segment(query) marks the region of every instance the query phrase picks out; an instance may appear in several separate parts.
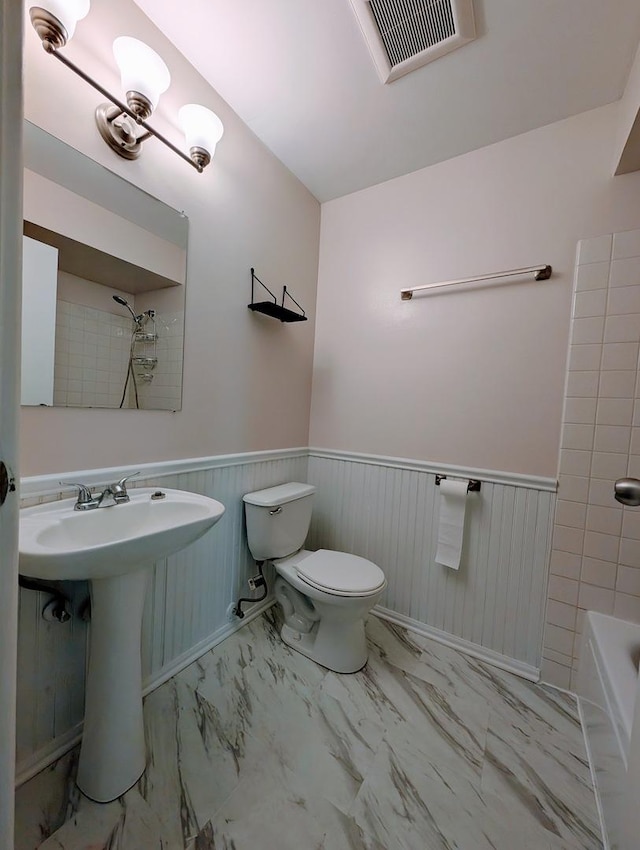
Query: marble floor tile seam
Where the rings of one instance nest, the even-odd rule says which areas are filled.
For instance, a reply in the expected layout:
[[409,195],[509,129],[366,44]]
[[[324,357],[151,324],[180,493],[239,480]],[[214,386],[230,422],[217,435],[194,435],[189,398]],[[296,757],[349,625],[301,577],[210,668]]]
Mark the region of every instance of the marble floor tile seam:
[[[513,850],[514,845],[510,843],[493,844],[493,837],[502,830],[496,810],[497,803],[509,810],[513,809],[513,800],[503,793],[495,794],[459,777],[457,785],[452,785],[452,776],[445,776],[436,768],[429,770],[423,766],[417,771],[408,764],[406,756],[389,745],[387,758],[392,769],[386,779],[382,773],[376,777],[376,768],[371,770],[348,814],[361,829],[384,843],[388,826],[398,819],[406,824],[403,834],[395,836],[396,846],[402,850],[416,850],[424,846],[445,850],[449,848],[501,848]],[[516,811],[515,817],[509,819],[509,828],[519,834],[524,829],[529,837],[522,848],[536,850],[557,839],[569,850],[597,849],[601,847],[596,836],[590,836],[587,843],[567,829],[560,831],[551,819],[541,823],[524,823],[521,814]],[[447,824],[446,812],[456,808],[468,826]],[[477,821],[489,826],[482,840],[478,838],[478,844],[473,843],[473,824]],[[384,813],[376,831],[376,820],[371,820],[372,813],[378,808]],[[420,844],[422,834],[430,836],[428,844]],[[391,802],[393,786],[397,795],[395,804]],[[458,834],[455,839],[449,829]],[[413,821],[417,831],[411,827]]]
[[[263,615],[235,633],[222,643],[210,650],[178,674],[177,677],[189,683],[192,688],[198,691],[211,675],[214,667],[219,676],[218,666],[225,664],[225,659],[236,654],[240,657],[232,658],[240,671],[260,668],[270,670],[275,683],[278,679],[277,673],[281,670],[294,671],[293,676],[298,678],[300,687],[307,690],[310,695],[318,690],[329,671],[291,649],[281,641],[279,635],[274,636],[274,625]],[[267,654],[256,651],[255,642],[266,641],[272,651]],[[195,669],[199,671],[194,686],[193,681]],[[302,673],[306,673],[311,681],[307,682]],[[249,635],[255,639],[250,641]]]
[[[304,794],[305,780],[285,765],[280,765],[280,769],[287,777],[286,786],[278,787],[281,780],[274,777],[269,787],[265,789],[265,796],[274,795],[274,789],[280,793],[280,801],[276,798],[272,800],[275,808],[286,804],[289,793],[286,788],[296,789],[296,807],[309,809],[311,817],[316,826],[320,826],[320,832],[324,832],[325,838],[330,829],[330,825],[318,823],[317,810],[331,809],[349,823],[354,831],[360,831],[366,839],[366,847],[362,843],[362,850],[369,847],[386,850],[379,845],[374,836],[361,829],[350,816],[336,807],[334,803],[323,796]],[[243,780],[211,819],[207,822],[199,835],[194,837],[191,843],[186,845],[186,850],[199,850],[199,848],[217,848],[216,843],[206,843],[213,841],[214,825],[233,823],[233,818],[225,817],[224,813],[233,808],[236,800],[241,801],[238,808],[247,809],[247,788],[255,784],[253,775]],[[254,844],[255,850],[276,850],[273,848]],[[324,841],[314,847],[325,848]],[[236,850],[246,850],[244,846]],[[335,850],[343,850],[342,845]],[[356,850],[360,850],[360,843]],[[226,842],[222,847],[227,847]],[[231,847],[236,848],[234,843]]]
[[[255,734],[249,730],[248,734],[252,737],[260,741],[269,743],[270,742],[268,738],[262,738],[259,734]],[[211,811],[209,815],[214,816],[222,808],[224,804],[222,804],[216,809]],[[361,786],[366,778],[366,772],[362,778]],[[253,663],[247,666],[247,668],[253,666]],[[232,792],[231,796],[238,792],[236,791]],[[321,687],[321,683],[318,686],[319,689]],[[426,688],[426,682],[425,685]]]
[[[531,839],[518,850],[534,850],[560,847],[595,850],[601,847],[590,823],[597,818],[590,774],[586,785],[581,774],[586,765],[580,723],[574,715],[574,699],[560,691],[520,680],[512,674],[490,669],[450,648],[429,645],[419,648],[413,634],[372,623],[370,664],[361,673],[343,677],[325,670],[279,642],[274,617],[258,619],[194,662],[182,681],[186,704],[196,703],[196,695],[210,705],[212,715],[221,707],[199,690],[208,674],[221,689],[237,674],[260,689],[265,671],[271,676],[267,689],[280,690],[282,705],[288,704],[282,686],[292,684],[301,707],[312,706],[309,722],[337,725],[329,733],[357,738],[361,727],[343,723],[334,712],[367,714],[367,718],[354,716],[354,722],[372,721],[366,742],[373,755],[361,761],[356,794],[342,812],[345,822],[364,835],[353,844],[334,845],[341,850],[387,847],[364,817],[368,803],[379,797],[389,815],[392,834],[394,818],[402,817],[385,798],[392,790],[379,766],[387,760],[405,770],[405,752],[412,747],[412,735],[422,736],[415,748],[413,774],[421,788],[412,804],[419,809],[424,802],[434,813],[433,844],[421,846],[415,832],[409,832],[392,850],[442,850],[446,847],[473,849],[466,832],[462,843],[447,844],[446,829],[457,830],[447,820],[456,797],[451,788],[460,788],[459,801],[488,825],[487,842],[492,829],[502,836],[493,811],[498,804],[491,782],[483,789],[482,778],[494,756],[490,743],[490,728],[499,729],[506,747],[524,760],[518,780],[524,789],[536,786],[538,770],[543,784],[550,775],[548,811],[561,822],[569,800],[576,796],[577,813],[572,828],[587,831],[584,845],[568,828],[561,837],[552,826],[548,831],[530,824]],[[241,791],[252,782],[261,748],[276,760],[287,751],[287,718],[270,719],[272,733],[258,725],[241,726],[241,732],[257,745],[236,786],[213,807],[199,812],[197,829],[184,837],[184,846],[202,832],[201,849],[218,845],[202,843],[209,840],[226,840],[219,815],[227,809],[241,808]],[[288,766],[291,787],[306,790],[302,797],[308,804],[338,806],[321,792],[327,788],[313,776],[297,773],[297,761]],[[413,698],[415,711],[410,722],[392,713],[393,704],[403,700],[407,706]],[[558,794],[554,781],[563,776],[561,759],[566,759],[568,793]],[[465,745],[470,749],[469,769],[463,769],[455,787],[452,777],[460,767]],[[206,754],[206,739],[199,740],[192,718],[192,745]],[[442,800],[443,811],[434,810],[429,791]],[[433,702],[431,713],[418,709],[418,703]],[[58,842],[53,834],[47,847],[72,847]],[[112,850],[134,850],[119,840]],[[254,695],[256,705],[275,705],[269,702]],[[545,740],[544,752],[536,752],[538,740]],[[389,703],[382,712],[377,702],[381,697]],[[381,676],[385,664],[397,672]],[[340,757],[340,749],[328,753],[328,759]],[[217,831],[206,831],[207,823],[214,823]],[[258,850],[267,850],[258,843],[250,844]],[[219,740],[218,746],[227,746],[226,738]],[[371,786],[374,795],[363,793]]]
[[485,758],[481,781],[482,795],[498,795],[510,801],[510,807],[525,819],[531,818],[551,836],[556,835],[578,850],[601,850],[600,826],[596,808],[595,793],[588,768],[580,759],[577,763],[569,758],[565,764],[560,752],[551,752],[538,741],[525,743],[517,732],[509,731],[499,719],[497,732],[490,721]]
[[[286,739],[288,734],[286,725],[282,727],[276,726],[276,735],[274,736],[272,727],[262,734],[256,729],[244,729],[243,733],[246,737],[243,747],[245,751],[251,749],[250,740],[259,745],[263,745],[275,752],[284,753],[288,751]],[[215,817],[220,810],[226,805],[227,800],[236,793],[236,789],[231,789],[228,794],[218,800],[218,804],[205,810],[200,810],[200,816],[191,820],[201,826],[204,819]],[[196,738],[191,740],[191,752],[185,756],[191,762],[196,761],[200,756],[204,756],[206,747],[204,740]],[[199,692],[193,690],[192,684],[181,680],[179,687],[183,694],[181,700],[184,706],[192,700],[187,694],[194,696]],[[322,712],[319,705],[317,710],[312,706],[315,726],[319,726],[327,711]],[[200,694],[201,702],[208,705],[212,714],[218,709],[206,697]],[[356,787],[353,793],[354,798],[366,774],[366,770],[356,781]],[[381,728],[378,745],[374,748],[371,758],[372,762],[383,735]],[[324,696],[332,704],[339,708],[340,703],[332,697]],[[253,665],[247,665],[242,672],[243,677],[251,672]],[[347,748],[344,770],[349,770],[349,755]],[[243,768],[245,773],[251,766],[246,762]],[[167,683],[167,689],[175,688],[171,683]],[[200,708],[200,714],[204,716],[207,712]],[[335,758],[339,758],[339,754],[329,753]],[[201,753],[196,752],[193,748],[194,744]],[[290,769],[295,773],[295,768],[289,765]],[[201,732],[205,732],[205,728],[201,726]],[[334,806],[337,802],[340,808],[339,801],[334,800]]]
[[[198,724],[197,734],[189,739],[184,753],[185,742],[184,735],[187,730],[183,727],[181,717],[197,704],[196,697],[197,693],[189,683],[174,678],[162,686],[166,691],[172,688],[176,691],[176,719],[171,721],[176,725],[176,760],[178,764],[175,789],[183,814],[182,832],[185,842],[192,837],[203,825],[209,819],[222,808],[237,788],[237,784],[220,797],[216,805],[208,805],[204,812],[201,806],[195,807],[192,798],[194,788],[182,774],[206,762],[211,769],[210,754],[205,737],[207,731],[205,726]],[[242,768],[244,772],[250,771],[258,765],[264,751],[264,744],[244,729],[243,734],[248,739],[243,742]],[[138,785],[145,799],[162,820],[166,814],[156,810],[166,802],[162,795],[155,800],[157,806],[153,806],[155,793],[151,766],[149,764]],[[227,740],[217,737],[217,744],[232,762],[236,761],[237,753]],[[256,752],[246,755],[251,749],[251,742],[255,743]],[[217,767],[220,772],[227,769],[220,762]],[[201,697],[202,702],[214,709],[211,703]],[[152,782],[148,792],[144,789],[148,782]],[[156,700],[160,697],[160,693],[156,691]],[[153,757],[154,748],[150,749]],[[183,820],[188,815],[186,824]]]
[[[371,649],[386,663],[410,673],[418,678],[434,683],[439,679],[461,695],[466,694],[471,698],[483,698],[498,705],[503,703],[515,712],[530,713],[534,710],[523,701],[523,695],[529,698],[536,693],[535,688],[544,688],[519,677],[515,674],[498,668],[424,636],[404,630],[397,625],[374,619],[368,626]],[[576,699],[571,695],[572,707],[566,706],[562,709],[578,724]],[[400,649],[383,645],[387,636],[391,636],[398,642]],[[543,690],[536,696],[536,702],[544,703]]]
[[[260,734],[260,732],[249,729],[244,732],[247,739],[254,741],[258,747],[265,746],[275,753],[282,752],[287,734],[286,727],[283,727],[280,734],[275,737],[267,732]],[[214,819],[228,802],[238,791],[242,784],[242,780],[239,785],[232,791],[215,807],[208,812],[209,818]],[[372,763],[384,737],[384,730],[382,728],[379,743],[373,748]],[[340,702],[329,694],[324,697],[339,706]],[[296,768],[286,764],[287,769],[296,777]],[[366,777],[368,771],[364,771],[358,783],[359,787]],[[304,784],[303,777],[297,775],[297,784]],[[192,693],[193,691],[189,685],[185,685]],[[207,697],[202,697],[203,701],[208,702]],[[249,750],[249,745],[245,742],[245,748]],[[321,714],[318,709],[318,722]],[[343,810],[343,814],[348,814]]]
[[[482,737],[483,737],[481,749],[480,758],[476,757],[477,781],[479,783],[485,744],[484,743],[484,739],[486,739],[486,734],[487,724],[484,722],[482,730]],[[264,737],[259,734],[249,730],[247,734],[260,742],[269,744],[270,743],[277,747],[278,742],[275,742],[267,736]],[[211,816],[214,816],[222,807],[222,805],[211,812]],[[320,682],[315,690],[317,694],[322,687],[323,678],[322,682]],[[245,668],[247,670],[253,666],[256,662],[253,662]],[[426,689],[429,685],[424,681],[422,686]],[[366,778],[366,772],[362,777],[361,785]],[[386,734],[389,728],[385,726],[384,733]],[[382,742],[383,738],[382,737],[378,749]],[[453,745],[458,744],[454,740]],[[374,753],[374,759],[375,757],[375,751]],[[235,791],[231,793],[236,793]],[[347,678],[351,677],[344,677]]]

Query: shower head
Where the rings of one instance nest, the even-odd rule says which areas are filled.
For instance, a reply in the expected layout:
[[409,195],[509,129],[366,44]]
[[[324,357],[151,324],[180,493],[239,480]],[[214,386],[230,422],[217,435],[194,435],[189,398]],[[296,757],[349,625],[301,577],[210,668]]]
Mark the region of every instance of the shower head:
[[134,312],[127,301],[122,297],[118,295],[113,295],[112,297],[114,301],[123,306],[127,308],[136,324],[140,323],[140,317],[136,316]]

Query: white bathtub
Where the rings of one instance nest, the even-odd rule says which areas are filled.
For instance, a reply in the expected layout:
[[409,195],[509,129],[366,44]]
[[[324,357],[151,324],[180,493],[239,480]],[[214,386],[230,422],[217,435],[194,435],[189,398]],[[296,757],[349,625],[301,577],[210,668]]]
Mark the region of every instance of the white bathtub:
[[636,784],[640,779],[640,703],[636,706],[638,687],[637,661],[640,654],[640,625],[627,622],[593,612],[587,612],[580,658],[577,689],[587,745],[603,820],[606,845],[611,850],[636,850],[640,845],[640,785]]

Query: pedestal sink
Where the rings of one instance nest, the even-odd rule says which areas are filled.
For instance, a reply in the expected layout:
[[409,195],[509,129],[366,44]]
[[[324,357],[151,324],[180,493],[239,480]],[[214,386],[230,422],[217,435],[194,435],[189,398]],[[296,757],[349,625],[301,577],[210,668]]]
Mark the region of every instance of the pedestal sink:
[[87,677],[84,727],[77,783],[85,795],[98,802],[110,802],[130,788],[144,771],[146,759],[142,710],[140,649],[142,617],[146,587],[152,564],[158,559],[174,553],[201,537],[224,513],[224,506],[216,500],[180,490],[141,488],[130,491],[130,502],[84,512],[74,511],[75,500],[67,499],[21,510],[19,568],[22,575],[45,580],[89,580],[92,604],[89,663]]

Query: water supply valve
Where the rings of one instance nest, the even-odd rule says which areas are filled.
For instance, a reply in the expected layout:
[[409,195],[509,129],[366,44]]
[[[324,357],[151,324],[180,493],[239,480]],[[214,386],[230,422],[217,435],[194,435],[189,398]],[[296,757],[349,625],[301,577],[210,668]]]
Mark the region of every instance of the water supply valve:
[[265,586],[266,583],[264,577],[260,574],[256,575],[248,579],[248,585],[250,590],[254,591],[261,587]]
[[69,604],[67,600],[60,596],[54,596],[46,603],[42,611],[42,618],[48,622],[56,621],[60,623],[66,623],[71,619],[72,615],[69,609]]

